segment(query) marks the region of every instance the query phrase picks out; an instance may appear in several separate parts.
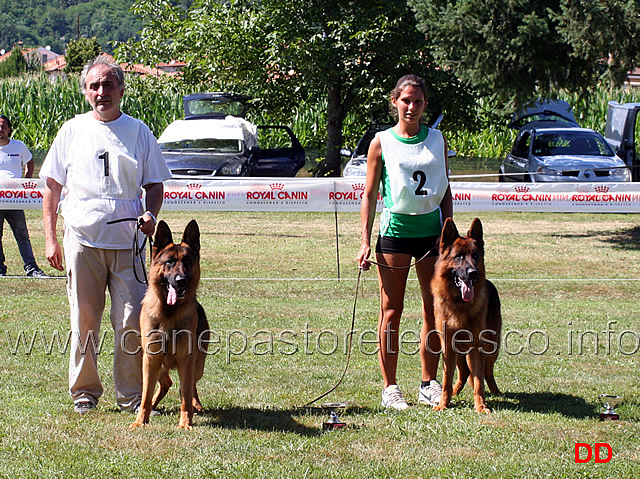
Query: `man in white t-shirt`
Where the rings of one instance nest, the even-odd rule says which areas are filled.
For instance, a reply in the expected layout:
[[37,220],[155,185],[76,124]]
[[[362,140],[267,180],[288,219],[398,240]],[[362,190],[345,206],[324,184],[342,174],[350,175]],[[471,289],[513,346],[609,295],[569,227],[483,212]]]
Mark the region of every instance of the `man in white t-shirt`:
[[[11,139],[12,127],[10,119],[4,115],[0,115],[0,179],[17,178],[32,178],[34,163],[31,153],[22,141]],[[17,243],[24,265],[24,270],[27,276],[40,278],[48,276],[37,266],[32,249],[25,217],[24,210],[0,210],[0,276],[6,276],[7,270],[2,242],[3,231],[5,219],[10,226]]]
[[[163,184],[171,175],[154,136],[145,124],[120,111],[120,102],[125,90],[123,70],[104,56],[100,56],[83,67],[80,82],[83,93],[92,110],[67,121],[60,129],[41,168],[40,177],[45,179],[43,206],[47,258],[51,266],[62,271],[62,250],[57,237],[57,213],[63,187],[68,189],[60,208],[64,219],[64,256],[67,274],[67,290],[70,306],[72,336],[69,375],[69,390],[77,413],[84,413],[95,408],[103,392],[97,366],[97,352],[101,345],[100,326],[105,304],[105,290],[109,291],[111,302],[110,318],[114,331],[114,384],[117,403],[122,410],[137,411],[141,396],[141,360],[139,330],[139,314],[146,287],[137,280],[132,261],[132,245],[136,224],[140,224],[140,231],[147,236],[153,235],[157,216],[163,202]],[[124,218],[133,218],[138,220],[106,224]],[[140,200],[144,189],[145,208]]]

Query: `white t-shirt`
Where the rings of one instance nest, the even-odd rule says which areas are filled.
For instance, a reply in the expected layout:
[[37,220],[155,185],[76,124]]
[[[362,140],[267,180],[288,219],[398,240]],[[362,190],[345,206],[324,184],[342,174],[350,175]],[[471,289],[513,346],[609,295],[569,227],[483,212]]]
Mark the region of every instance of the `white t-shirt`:
[[25,165],[32,159],[32,155],[24,143],[18,140],[10,139],[8,144],[0,147],[0,179],[17,178],[22,178],[25,169]]
[[171,175],[154,136],[144,123],[123,113],[118,119],[110,122],[102,122],[95,119],[92,111],[77,116],[64,124],[59,131],[40,170],[40,178],[51,178],[69,190],[62,203],[62,214],[65,220],[65,231],[75,235],[80,243],[93,247],[109,249],[131,249],[135,222],[125,222],[107,225],[108,221],[139,216],[144,212],[141,200],[142,186],[167,180]]

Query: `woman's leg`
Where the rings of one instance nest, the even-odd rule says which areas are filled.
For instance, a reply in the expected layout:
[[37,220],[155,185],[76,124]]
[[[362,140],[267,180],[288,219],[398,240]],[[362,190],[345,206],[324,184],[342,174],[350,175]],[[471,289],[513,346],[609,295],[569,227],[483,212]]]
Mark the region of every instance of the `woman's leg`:
[[[407,254],[389,253],[378,253],[376,256],[377,262],[385,266],[378,266],[378,275],[381,299],[381,307],[378,325],[378,336],[379,346],[378,357],[385,389],[390,385],[397,384],[396,374],[399,350],[399,328],[402,311],[411,256]],[[391,269],[386,266],[396,267],[401,269]]]

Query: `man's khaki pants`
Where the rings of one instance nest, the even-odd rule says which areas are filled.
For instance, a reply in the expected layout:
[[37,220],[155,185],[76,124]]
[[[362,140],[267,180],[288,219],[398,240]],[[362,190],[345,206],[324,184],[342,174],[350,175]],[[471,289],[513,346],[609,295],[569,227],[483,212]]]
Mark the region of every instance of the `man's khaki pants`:
[[64,240],[64,252],[67,271],[67,288],[70,310],[72,334],[69,373],[69,390],[74,402],[89,401],[96,405],[103,392],[103,388],[98,372],[98,353],[104,356],[110,353],[110,341],[101,341],[100,328],[105,305],[105,293],[108,287],[111,301],[110,317],[114,332],[113,374],[116,402],[123,410],[132,410],[138,406],[141,396],[141,361],[139,316],[146,285],[139,283],[134,276],[131,250],[112,250],[88,247],[81,244],[67,231]]

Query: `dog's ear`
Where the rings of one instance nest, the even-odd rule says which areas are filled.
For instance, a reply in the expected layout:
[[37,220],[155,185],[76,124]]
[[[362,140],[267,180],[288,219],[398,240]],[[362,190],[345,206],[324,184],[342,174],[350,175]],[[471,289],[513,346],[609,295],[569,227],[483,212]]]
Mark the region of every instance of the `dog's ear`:
[[183,235],[182,242],[186,244],[199,255],[200,253],[200,232],[199,227],[196,220],[191,220],[186,227]]
[[484,247],[483,234],[483,228],[481,222],[478,218],[474,218],[472,222],[471,226],[467,234],[468,237],[475,240],[480,247]]
[[457,228],[452,218],[450,217],[445,220],[444,225],[440,239],[440,253],[442,254],[446,249],[452,245],[459,236]]
[[152,251],[152,257],[155,257],[157,253],[161,251],[168,245],[173,243],[172,233],[167,223],[161,220],[157,224],[155,237],[153,246]]

